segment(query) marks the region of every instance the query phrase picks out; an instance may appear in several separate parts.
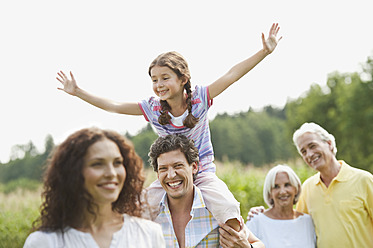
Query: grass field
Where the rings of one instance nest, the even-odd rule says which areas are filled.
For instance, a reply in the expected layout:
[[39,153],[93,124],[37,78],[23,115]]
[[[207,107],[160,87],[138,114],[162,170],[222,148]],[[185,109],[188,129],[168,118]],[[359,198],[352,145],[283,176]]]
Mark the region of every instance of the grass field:
[[36,219],[38,215],[38,211],[41,201],[40,195],[41,191],[40,188],[34,191],[31,191],[20,189],[10,193],[6,194],[0,192],[0,248],[13,248],[22,247],[31,227],[32,222]]
[[[11,190],[7,187],[0,185],[0,248],[13,248],[22,247],[26,238],[29,233],[33,221],[38,217],[41,200],[41,185],[36,188],[34,182],[28,183],[23,180],[19,187],[11,186]],[[248,210],[253,206],[264,205],[262,194],[263,182],[269,168],[257,168],[250,166],[243,166],[238,163],[228,163],[224,164],[217,163],[217,174],[227,185],[236,198],[241,204],[242,217],[246,218]],[[315,172],[303,165],[293,167],[300,178],[302,182]],[[148,185],[156,179],[156,173],[148,168],[146,171],[146,180],[145,185]]]

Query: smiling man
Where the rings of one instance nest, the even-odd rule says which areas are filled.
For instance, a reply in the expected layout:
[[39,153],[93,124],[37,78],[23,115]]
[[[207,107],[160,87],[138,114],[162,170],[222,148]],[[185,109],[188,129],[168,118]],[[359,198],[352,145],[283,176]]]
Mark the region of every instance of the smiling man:
[[166,192],[159,206],[159,210],[155,222],[161,224],[167,247],[219,247],[220,243],[224,247],[264,247],[263,243],[258,239],[243,225],[239,233],[225,224],[221,224],[222,228],[219,229],[219,224],[206,207],[200,190],[193,183],[194,179],[198,172],[199,155],[193,141],[182,135],[166,135],[168,136],[158,138],[152,145],[149,152],[150,162],[154,169],[157,173],[159,181]]
[[341,160],[337,160],[336,155],[337,150],[334,136],[328,133],[325,129],[314,123],[305,123],[293,134],[293,141],[303,159],[309,166],[319,172],[305,181],[302,186],[302,193],[297,205],[297,210],[311,215],[314,223],[317,236],[317,247],[322,248],[345,247],[373,247],[373,177],[371,173],[350,166]]

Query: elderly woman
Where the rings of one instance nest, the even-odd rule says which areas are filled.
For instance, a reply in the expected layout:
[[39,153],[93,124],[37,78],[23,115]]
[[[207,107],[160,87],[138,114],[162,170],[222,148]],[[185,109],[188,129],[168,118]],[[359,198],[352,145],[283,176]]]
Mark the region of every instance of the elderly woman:
[[266,203],[270,208],[262,213],[253,216],[246,224],[249,229],[264,243],[266,248],[282,248],[286,247],[293,248],[312,248],[316,247],[316,237],[312,220],[309,215],[299,212],[293,209],[294,204],[298,201],[301,191],[301,183],[299,178],[293,170],[288,165],[277,165],[268,172],[265,179],[263,191],[263,196]]
[[142,161],[135,152],[133,146],[118,133],[111,131],[107,131],[96,128],[87,128],[76,132],[69,136],[54,152],[44,178],[44,190],[43,194],[44,200],[41,207],[41,215],[34,223],[34,232],[30,234],[25,243],[24,247],[112,247],[165,247],[161,226],[153,222],[139,218],[141,211],[140,195],[142,190],[144,179],[142,172]]

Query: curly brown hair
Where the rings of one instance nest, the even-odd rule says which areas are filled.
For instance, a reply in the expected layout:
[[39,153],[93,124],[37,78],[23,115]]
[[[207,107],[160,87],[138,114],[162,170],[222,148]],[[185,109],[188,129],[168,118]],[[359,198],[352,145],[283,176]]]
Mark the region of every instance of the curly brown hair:
[[97,206],[93,201],[92,197],[87,191],[84,186],[84,178],[82,173],[85,155],[89,147],[96,142],[104,139],[108,139],[116,143],[124,160],[123,162],[126,172],[126,178],[122,189],[116,201],[112,203],[112,210],[118,212],[140,217],[142,208],[140,198],[144,180],[142,159],[137,155],[131,142],[115,131],[106,130],[102,130],[98,128],[84,128],[72,134],[54,150],[53,154],[49,161],[47,169],[44,175],[43,198],[43,202],[40,208],[40,216],[33,224],[33,231],[37,230],[46,231],[59,231],[64,232],[65,227],[78,227],[83,221],[84,212],[87,211],[95,215],[95,211]]
[[158,137],[151,146],[148,154],[149,158],[149,162],[155,172],[158,172],[158,157],[163,154],[171,151],[180,150],[184,154],[187,161],[190,165],[194,162],[199,163],[199,152],[197,147],[195,147],[194,141],[181,134],[172,134],[161,137]]
[[[192,98],[191,83],[190,81],[191,77],[187,62],[183,57],[183,56],[173,50],[172,52],[168,52],[161,54],[155,59],[153,61],[149,67],[148,73],[151,77],[151,69],[155,66],[165,66],[169,68],[177,75],[179,79],[187,79],[187,83],[183,86],[187,94],[187,99],[186,101],[189,115],[184,119],[183,125],[189,128],[193,128],[195,126],[199,119],[192,115]],[[160,111],[161,115],[159,116],[158,121],[161,125],[165,125],[170,123],[171,117],[168,113],[171,109],[169,105],[166,100],[161,100],[161,107]]]

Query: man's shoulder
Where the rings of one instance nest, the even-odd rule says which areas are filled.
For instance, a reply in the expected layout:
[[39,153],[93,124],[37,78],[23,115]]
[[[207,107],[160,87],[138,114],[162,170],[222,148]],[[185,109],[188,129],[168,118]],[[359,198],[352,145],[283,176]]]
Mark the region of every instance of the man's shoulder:
[[357,178],[360,180],[366,180],[370,181],[373,180],[373,174],[368,171],[355,167],[351,166],[343,161],[340,162],[345,166],[347,174],[352,178]]
[[192,209],[197,208],[206,208],[206,205],[204,201],[203,195],[200,189],[194,185],[194,197],[193,202]]
[[305,188],[314,186],[320,179],[320,174],[319,172],[311,176],[304,181],[302,185],[302,189]]
[[350,166],[351,170],[352,171],[357,174],[365,177],[373,177],[372,173],[370,173],[370,172],[363,169],[362,169],[355,167]]

